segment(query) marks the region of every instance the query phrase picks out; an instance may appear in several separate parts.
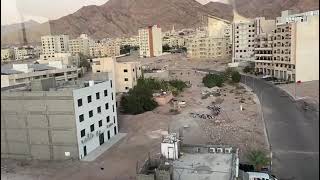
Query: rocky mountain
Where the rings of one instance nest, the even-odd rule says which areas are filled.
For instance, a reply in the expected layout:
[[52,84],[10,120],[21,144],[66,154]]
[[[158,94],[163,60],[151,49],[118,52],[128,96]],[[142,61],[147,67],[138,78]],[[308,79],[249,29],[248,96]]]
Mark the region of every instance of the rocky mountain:
[[[158,24],[164,30],[171,29],[173,24],[176,29],[191,27],[197,27],[201,25],[201,17],[206,14],[210,14],[228,20],[232,20],[233,16],[233,9],[236,8],[237,12],[243,16],[248,17],[265,16],[271,18],[279,16],[282,10],[293,9],[304,11],[318,9],[319,0],[229,0],[230,4],[225,4],[217,2],[213,2],[203,5],[195,0],[111,0],[100,6],[87,6],[83,7],[74,13],[46,23],[32,25],[26,28],[28,42],[39,42],[42,35],[51,34],[68,34],[73,38],[84,32],[94,38],[116,37],[133,35],[137,34],[139,28],[154,24]],[[3,33],[1,29],[1,45],[18,43],[22,42],[22,31],[18,30]]]

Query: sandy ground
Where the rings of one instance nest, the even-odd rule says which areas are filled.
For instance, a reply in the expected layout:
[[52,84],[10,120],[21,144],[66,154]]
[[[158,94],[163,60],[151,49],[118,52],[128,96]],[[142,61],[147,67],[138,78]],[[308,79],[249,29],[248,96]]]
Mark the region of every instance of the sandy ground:
[[[256,147],[266,147],[262,126],[262,121],[257,112],[258,107],[252,94],[243,88],[238,88],[227,84],[221,89],[223,101],[220,105],[222,111],[216,118],[209,120],[190,117],[190,112],[211,114],[206,107],[212,103],[216,97],[201,98],[201,91],[203,88],[201,84],[203,74],[197,73],[189,69],[197,67],[216,69],[223,69],[227,66],[225,62],[217,63],[209,62],[205,60],[190,60],[180,55],[167,55],[165,56],[157,57],[157,60],[143,59],[141,63],[152,65],[168,65],[170,70],[179,69],[173,78],[177,78],[191,82],[192,86],[179,95],[178,99],[186,101],[187,106],[181,109],[179,114],[170,114],[171,104],[159,107],[152,111],[137,115],[119,115],[119,127],[120,132],[128,133],[126,137],[116,144],[106,152],[93,162],[67,161],[59,162],[37,161],[24,161],[1,159],[1,179],[6,180],[27,180],[31,179],[46,180],[59,180],[63,179],[78,180],[120,180],[135,179],[137,161],[143,162],[149,153],[156,154],[160,152],[160,143],[162,135],[166,134],[168,130],[175,131],[179,129],[183,129],[184,143],[204,143],[227,144],[236,146],[240,148],[240,156],[241,160],[248,149]],[[244,99],[242,105],[244,110],[240,112],[240,98]]]

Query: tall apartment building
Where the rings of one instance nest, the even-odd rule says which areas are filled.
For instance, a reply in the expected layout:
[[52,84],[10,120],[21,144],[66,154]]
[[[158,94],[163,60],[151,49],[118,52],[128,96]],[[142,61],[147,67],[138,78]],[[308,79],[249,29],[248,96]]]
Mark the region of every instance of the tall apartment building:
[[255,57],[254,58],[255,40],[256,36],[257,36],[262,33],[270,33],[274,30],[275,26],[275,20],[267,20],[263,17],[259,17],[254,19],[235,22],[232,25],[232,49],[233,53],[232,58],[232,62],[241,62],[254,61]]
[[[289,18],[286,23],[279,23],[276,27],[273,34],[269,34],[267,39],[268,49],[259,47],[255,49],[255,58],[256,56],[255,66],[255,70],[264,74],[271,75],[279,79],[291,81],[304,81],[319,80],[319,49],[318,51],[319,44],[318,35],[319,29],[318,25],[319,23],[319,16],[315,15],[311,13],[311,15],[302,17],[293,15],[291,17],[298,17],[298,21]],[[262,56],[268,56],[267,62]],[[270,42],[272,42],[272,46],[270,48]],[[272,56],[272,61],[270,61],[270,56]],[[272,53],[270,53],[270,49],[272,49]],[[304,15],[306,13],[300,13]]]
[[14,53],[13,49],[9,48],[4,48],[6,49],[1,49],[1,62],[6,62],[10,61],[14,59]]
[[158,56],[162,55],[162,37],[161,28],[156,25],[152,26],[148,26],[150,27],[143,29],[139,29],[139,48],[140,57],[151,57]]
[[90,44],[92,44],[92,40],[85,34],[81,34],[78,38],[69,40],[69,49],[70,53],[75,55],[76,54],[82,53],[83,54],[89,56],[90,48]]
[[115,94],[111,79],[106,81],[73,82],[71,84],[57,85],[53,79],[49,78],[31,82],[31,88],[27,87],[13,89],[1,92],[1,136],[1,157],[32,159],[49,160],[82,159],[104,143],[108,143],[112,137],[118,133],[118,128],[117,113],[115,107]]
[[268,34],[266,33],[260,33],[255,39],[255,44],[254,53],[255,61],[254,59],[256,72],[260,72],[264,74],[272,75],[274,72],[273,53],[273,33]]
[[69,52],[69,36],[67,35],[50,35],[46,36],[42,36],[41,38],[42,48],[42,52],[41,59],[47,60],[48,58],[55,57],[55,53],[65,53]]
[[319,16],[319,10],[314,11],[310,11],[301,13],[296,13],[296,11],[292,10],[281,11],[281,16],[276,18],[276,24],[279,25],[290,23],[297,22],[303,22],[307,21],[308,17],[315,16]]
[[106,42],[96,42],[90,45],[89,50],[89,55],[92,57],[110,57],[119,56],[120,54],[120,46],[117,42],[113,41],[110,41]]
[[115,59],[117,58],[113,58],[109,57],[107,58],[99,58],[93,59],[92,71],[93,73],[108,72],[112,72],[114,78],[116,83],[116,92],[127,92],[137,84],[137,79],[141,76],[142,72],[141,66],[140,62],[136,61],[126,62],[120,62]]
[[195,36],[195,37],[189,40],[187,46],[187,56],[191,58],[205,58],[222,59],[226,59],[231,57],[231,49],[229,45],[229,39],[227,38],[218,38],[207,36]]

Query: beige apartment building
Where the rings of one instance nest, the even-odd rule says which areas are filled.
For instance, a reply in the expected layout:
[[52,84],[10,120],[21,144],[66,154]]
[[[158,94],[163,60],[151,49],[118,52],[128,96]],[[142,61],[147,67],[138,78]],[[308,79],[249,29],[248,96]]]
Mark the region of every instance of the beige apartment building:
[[109,41],[107,42],[96,42],[91,45],[90,44],[89,51],[89,55],[92,57],[110,57],[119,56],[120,54],[120,46],[117,42],[113,41]]
[[91,39],[85,34],[81,34],[78,38],[69,40],[69,49],[70,53],[75,55],[76,54],[82,53],[83,54],[89,56],[90,52],[89,50],[90,44],[92,44],[93,43]]
[[67,35],[48,35],[46,36],[42,36],[41,38],[42,48],[42,52],[41,59],[46,60],[49,58],[54,57],[55,57],[55,53],[65,53],[69,52],[69,36]]
[[1,49],[1,62],[6,62],[10,61],[14,59],[14,53],[13,49],[9,48],[5,48],[7,49]]
[[273,54],[273,35],[272,33],[268,34],[266,33],[262,33],[258,35],[257,35],[255,39],[255,44],[254,53],[255,61],[254,59],[256,72],[260,72],[264,74],[271,75],[273,75],[274,71]]
[[141,78],[142,71],[140,62],[136,61],[130,61],[122,62],[118,61],[116,57],[107,57],[103,58],[99,58],[93,59],[92,71],[93,73],[106,72],[112,72],[114,78],[116,83],[116,92],[127,92],[137,84],[137,81],[140,76]]
[[139,36],[131,36],[133,37],[122,38],[120,41],[121,46],[123,46],[128,45],[132,47],[136,47],[139,46]]
[[156,25],[152,26],[148,26],[150,27],[143,29],[139,29],[139,51],[140,57],[151,57],[158,56],[162,55],[162,35],[161,28]]

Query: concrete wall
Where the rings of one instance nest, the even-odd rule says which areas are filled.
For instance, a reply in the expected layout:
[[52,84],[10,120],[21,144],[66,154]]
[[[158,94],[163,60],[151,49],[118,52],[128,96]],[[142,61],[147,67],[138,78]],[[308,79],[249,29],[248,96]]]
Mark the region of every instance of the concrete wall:
[[310,16],[306,22],[300,22],[296,23],[295,27],[296,45],[296,81],[302,81],[302,82],[306,81],[319,80],[319,16]]
[[169,78],[169,71],[165,70],[163,71],[157,72],[145,73],[142,75],[146,78],[154,78],[166,80]]
[[[66,92],[2,92],[1,95],[1,157],[18,158],[24,158],[47,160],[60,160],[72,158],[78,158],[77,147],[75,122],[72,93],[68,91]],[[65,152],[70,152],[70,157],[65,157]]]

